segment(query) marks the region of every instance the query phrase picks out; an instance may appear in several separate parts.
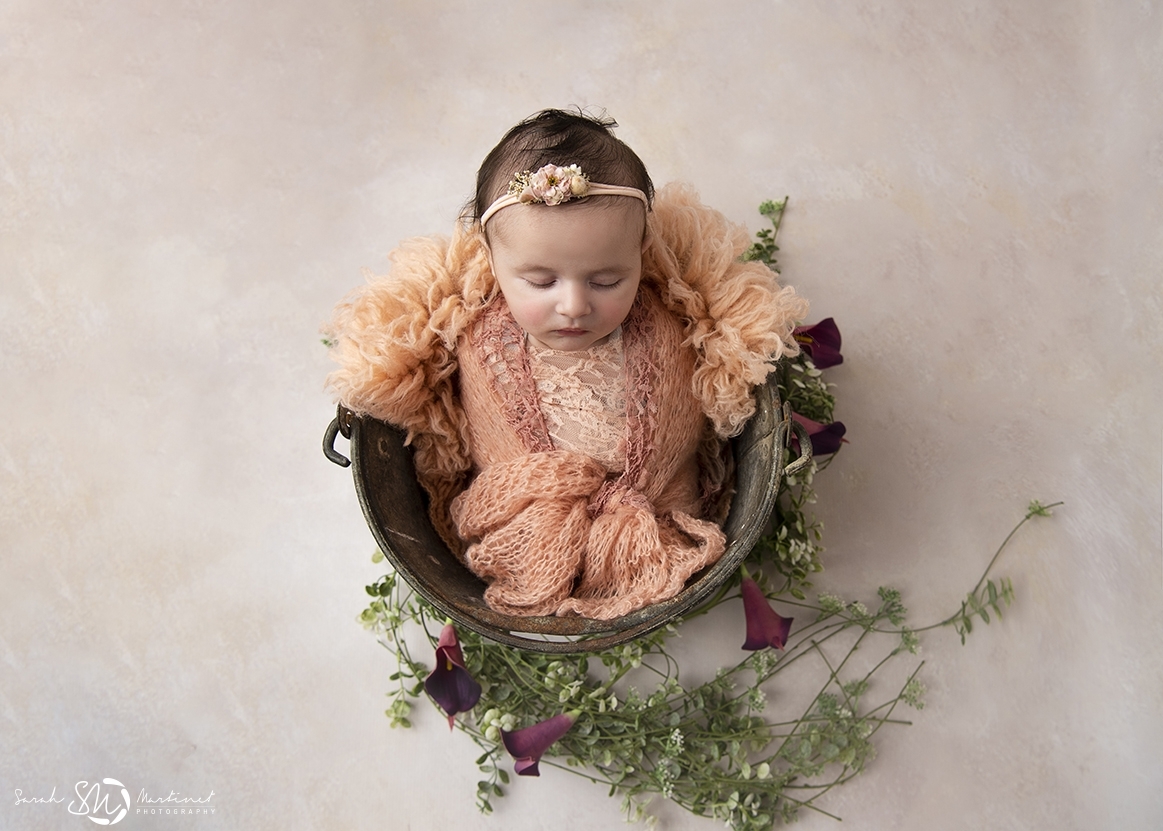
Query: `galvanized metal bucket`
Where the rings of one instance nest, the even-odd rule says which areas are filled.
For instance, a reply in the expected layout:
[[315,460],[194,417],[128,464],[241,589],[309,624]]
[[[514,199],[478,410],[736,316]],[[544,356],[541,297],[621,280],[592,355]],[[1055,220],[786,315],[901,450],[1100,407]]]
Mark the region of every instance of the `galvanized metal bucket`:
[[[367,416],[359,416],[340,406],[323,439],[324,454],[334,463],[352,467],[356,491],[371,532],[387,559],[424,599],[456,623],[506,645],[547,653],[594,652],[638,638],[697,608],[737,569],[756,543],[771,513],[782,477],[802,469],[810,460],[812,445],[800,425],[791,419],[789,406],[782,406],[773,383],[756,387],[757,410],[741,434],[730,442],[736,463],[736,492],[724,528],[728,546],[720,561],[692,577],[677,596],[612,620],[549,616],[521,617],[495,612],[484,602],[485,583],[469,571],[443,542],[429,520],[425,495],[416,478],[410,449],[404,446],[404,433],[393,426]],[[793,432],[799,437],[800,456],[785,467],[788,443]],[[334,449],[334,442],[340,433],[350,440],[350,460]]]

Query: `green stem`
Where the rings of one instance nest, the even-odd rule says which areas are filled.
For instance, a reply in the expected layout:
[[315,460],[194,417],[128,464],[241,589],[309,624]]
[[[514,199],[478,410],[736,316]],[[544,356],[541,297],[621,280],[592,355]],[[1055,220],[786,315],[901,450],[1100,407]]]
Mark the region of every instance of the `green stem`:
[[[1058,501],[1045,506],[1038,505],[1030,508],[1022,519],[1014,527],[1005,538],[989,562],[974,588],[969,594],[975,596],[984,584],[993,567],[1008,544],[1020,528],[1033,517],[1037,515],[1043,515],[1051,509],[1063,505],[1064,501]],[[964,613],[960,611],[939,622],[911,630],[916,633],[949,625],[962,617]]]

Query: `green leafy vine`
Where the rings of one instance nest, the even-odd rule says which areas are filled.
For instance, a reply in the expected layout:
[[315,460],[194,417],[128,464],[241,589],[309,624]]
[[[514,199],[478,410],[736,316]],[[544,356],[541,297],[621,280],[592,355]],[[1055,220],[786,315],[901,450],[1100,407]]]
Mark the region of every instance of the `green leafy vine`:
[[[511,649],[467,631],[460,634],[467,669],[483,688],[472,716],[455,722],[480,748],[477,806],[487,814],[510,782],[499,734],[568,710],[578,714],[574,728],[555,744],[543,763],[566,769],[607,787],[610,796],[620,796],[627,820],[651,819],[646,810],[652,797],[661,796],[698,815],[712,817],[735,829],[769,829],[777,820],[792,821],[803,808],[830,815],[818,802],[828,791],[858,775],[875,755],[874,737],[882,727],[912,723],[896,714],[900,705],[922,709],[924,688],[918,676],[923,663],[919,661],[886,690],[882,678],[893,659],[918,652],[918,631],[951,625],[964,637],[976,617],[987,623],[1011,588],[1000,590],[987,572],[958,612],[943,621],[913,630],[906,623],[907,613],[898,590],[882,586],[872,607],[821,592],[813,603],[782,598],[803,621],[781,653],[759,650],[718,671],[713,679],[686,684],[669,646],[680,622],[626,645],[595,654],[564,657]],[[360,617],[364,626],[377,634],[398,662],[387,714],[393,726],[408,727],[412,702],[424,695],[423,680],[431,667],[413,655],[405,636],[407,627],[420,626],[434,647],[441,623],[432,609],[393,573],[366,588],[374,599]],[[815,685],[800,709],[769,716],[768,696],[781,689],[781,674],[795,666],[796,681],[815,678]],[[1033,502],[1017,527],[1055,507]],[[856,653],[879,656],[871,666],[856,667]],[[715,603],[734,601],[739,595],[731,591]]]

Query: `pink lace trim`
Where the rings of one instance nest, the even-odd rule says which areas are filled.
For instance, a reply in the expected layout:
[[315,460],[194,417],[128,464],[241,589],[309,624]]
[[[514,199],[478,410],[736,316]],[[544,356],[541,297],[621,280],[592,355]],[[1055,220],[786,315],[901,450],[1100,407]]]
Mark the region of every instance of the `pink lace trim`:
[[553,451],[554,447],[540,405],[525,343],[525,334],[513,319],[503,296],[499,296],[482,313],[470,336],[478,345],[493,388],[501,402],[505,419],[531,453]]
[[630,489],[640,490],[646,486],[643,476],[647,460],[654,451],[657,406],[656,395],[658,368],[652,358],[652,346],[657,335],[640,295],[623,324],[626,381],[627,429],[626,464],[618,483]]

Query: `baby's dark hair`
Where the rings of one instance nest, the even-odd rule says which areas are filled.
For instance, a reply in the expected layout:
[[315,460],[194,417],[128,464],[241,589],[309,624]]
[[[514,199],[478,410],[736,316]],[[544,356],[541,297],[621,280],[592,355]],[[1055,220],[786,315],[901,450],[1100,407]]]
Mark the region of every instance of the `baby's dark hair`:
[[513,176],[523,171],[535,171],[547,164],[566,165],[577,164],[592,182],[638,188],[652,201],[654,189],[645,165],[632,149],[614,136],[612,130],[617,124],[612,118],[591,116],[581,111],[573,113],[557,109],[546,109],[522,121],[511,129],[485,158],[478,172],[475,197],[470,206],[469,219],[476,223],[494,201],[505,193]]

